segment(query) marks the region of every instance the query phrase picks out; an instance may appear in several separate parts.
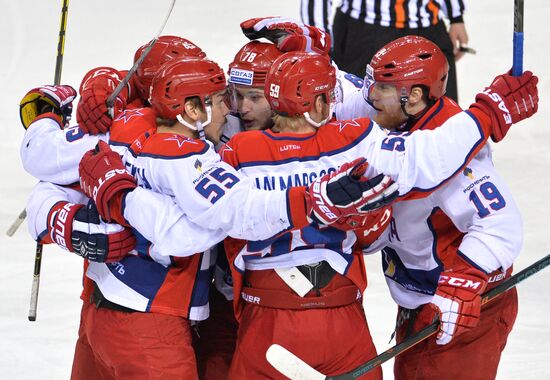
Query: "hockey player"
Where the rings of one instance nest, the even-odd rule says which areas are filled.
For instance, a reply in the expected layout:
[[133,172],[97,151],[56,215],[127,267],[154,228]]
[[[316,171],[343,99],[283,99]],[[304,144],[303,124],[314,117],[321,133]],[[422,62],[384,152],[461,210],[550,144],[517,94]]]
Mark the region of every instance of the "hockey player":
[[[265,360],[264,353],[271,343],[278,343],[288,348],[315,368],[329,375],[345,372],[373,357],[375,353],[358,299],[344,297],[346,287],[354,288],[359,295],[364,290],[366,282],[362,260],[352,255],[351,248],[356,239],[354,233],[334,234],[333,230],[308,227],[299,233],[292,232],[268,241],[226,244],[226,248],[233,271],[236,312],[240,323],[237,347],[229,378],[274,378],[278,374]],[[272,130],[236,135],[222,151],[222,157],[245,175],[253,178],[259,188],[276,190],[306,183],[323,171],[361,154],[373,159],[374,165],[387,165],[387,159],[393,150],[389,137],[382,144],[382,151],[375,154],[369,141],[369,135],[376,127],[367,119],[326,123],[331,114],[330,103],[336,80],[334,70],[327,59],[321,56],[302,53],[287,53],[276,60],[267,77],[265,94],[276,114]],[[389,209],[386,217],[379,219],[378,224],[368,225],[363,228],[362,244],[368,244],[389,221]],[[416,163],[421,171],[427,166],[440,164],[424,160],[418,155]],[[398,180],[401,194],[405,195],[412,187]],[[487,117],[474,105],[471,112],[481,118]],[[319,326],[331,326],[329,330],[320,331]],[[372,374],[374,379],[382,376],[379,371]],[[338,353],[333,349],[339,347]]]
[[[135,246],[135,238],[126,229],[115,224],[105,223],[100,219],[93,203],[88,203],[88,198],[79,192],[47,182],[40,182],[31,194],[27,208],[29,230],[34,238],[48,244],[53,237],[55,243],[92,261],[101,262],[113,262],[121,259]],[[107,132],[113,120],[107,114],[106,99],[125,74],[109,67],[99,67],[88,72],[81,84],[81,96],[76,117],[81,125],[60,130],[55,121],[48,128],[43,124],[34,135],[32,148],[21,152],[24,162],[31,172],[35,171],[41,179],[68,185],[75,180],[74,175],[77,171],[77,163],[84,151],[94,146],[99,139],[108,139],[108,135],[93,137],[86,135]],[[129,109],[146,104],[153,75],[164,62],[184,56],[205,57],[204,52],[189,40],[174,36],[161,36],[115,103],[115,111],[118,115],[124,108]],[[104,296],[94,290],[94,283],[84,275],[84,287],[81,297],[84,302],[81,317],[81,323],[73,364],[72,378],[85,379],[98,378],[105,366],[113,364],[101,359],[91,346],[96,347],[100,339],[90,342],[86,321],[87,309],[92,305],[101,303],[101,308],[113,307],[111,302],[100,300]],[[63,119],[59,124],[67,128],[75,92],[66,85],[54,88],[31,90],[21,103],[21,118],[25,127],[36,120],[38,109],[33,105],[42,103],[42,98],[51,104],[57,102],[57,111],[63,110]],[[64,160],[49,161],[50,165],[36,165],[36,159],[46,157],[51,153],[51,149]],[[180,361],[178,356],[170,356],[156,367],[159,371],[165,363],[170,367],[172,360]],[[136,51],[134,60],[138,59],[149,44],[145,44]],[[158,265],[158,273],[166,272],[163,266]],[[170,278],[175,279],[171,283],[177,283],[173,274],[179,272],[172,270]],[[55,118],[50,114],[43,114],[39,117]],[[185,348],[185,339],[179,343]],[[129,361],[130,367],[136,363]],[[88,264],[85,260],[85,273]],[[160,341],[165,339],[159,334]]]
[[[132,144],[132,154],[145,149],[145,153],[129,159],[133,171],[145,187],[156,186],[155,191],[162,189],[172,195],[193,221],[211,228],[213,236],[219,236],[218,226],[239,236],[268,237],[282,229],[290,227],[290,217],[302,224],[306,221],[304,198],[299,192],[291,191],[276,196],[262,197],[267,213],[252,215],[240,210],[257,210],[261,201],[258,191],[234,175],[205,142],[191,138],[195,132],[182,129],[186,124],[194,127],[201,124],[211,126],[222,125],[226,110],[224,103],[225,79],[219,67],[209,60],[179,60],[168,66],[159,88],[170,93],[156,94],[151,98],[162,97],[161,103],[154,103],[159,115],[166,118],[155,134],[156,121],[151,109],[137,109],[125,112],[115,123],[119,122],[120,128],[112,127],[110,138],[121,152]],[[142,247],[138,256],[129,256],[113,265],[91,262],[86,275],[95,282],[93,301],[99,308],[87,308],[82,320],[88,337],[89,347],[93,349],[100,371],[116,377],[165,374],[196,377],[195,360],[190,344],[189,326],[184,316],[199,320],[207,316],[208,277],[199,277],[199,269],[208,269],[208,262],[202,254],[185,253],[189,257],[169,258],[170,251],[165,251],[162,257]],[[121,190],[135,187],[134,180],[125,171],[118,155],[100,143],[98,154],[93,154],[81,164],[83,174],[82,185],[95,200],[104,219],[125,223],[125,219],[118,216]],[[143,341],[142,331],[155,320],[163,321],[179,348],[168,354],[139,348]],[[110,340],[104,336],[105,326],[120,323],[123,318],[128,328],[135,327],[136,331],[129,336],[127,330],[114,329],[121,336],[113,338],[114,331],[109,331]],[[170,185],[172,180],[181,180],[179,176],[171,176],[172,170],[188,173],[183,178],[197,176],[197,184],[185,181],[177,188]],[[151,161],[163,168],[168,178],[159,177],[159,168],[149,169],[150,160],[143,158],[156,148],[160,157]],[[235,206],[233,215],[210,218],[208,212],[222,215],[215,207],[227,209],[227,202]],[[52,120],[45,115],[28,128],[51,128]],[[91,177],[103,167],[115,174],[103,181]],[[306,203],[322,212],[340,212],[324,199],[323,210],[311,202]],[[363,187],[366,192],[367,182],[353,181],[343,187]],[[339,177],[329,180],[328,194],[334,193],[332,186],[340,183]],[[157,352],[167,357],[161,362],[153,359]],[[156,333],[167,334],[168,330],[155,327]],[[362,205],[346,205],[348,212]],[[194,192],[183,199],[182,194],[186,190]],[[171,116],[182,121],[178,122],[167,121]],[[134,348],[140,355],[131,350],[127,352],[122,349]],[[179,102],[181,109],[172,108]],[[149,128],[153,134],[147,139]],[[48,93],[41,93],[42,97],[47,98]],[[109,202],[113,193],[118,195]],[[143,315],[134,311],[147,311]],[[135,355],[132,361],[127,355]],[[214,237],[209,244],[217,242]],[[239,223],[238,218],[245,218]]]
[[[511,289],[487,305],[481,306],[481,295],[511,275],[513,262],[522,246],[522,226],[520,213],[507,186],[492,165],[490,146],[485,146],[461,172],[423,199],[406,198],[393,206],[393,218],[381,241],[369,249],[383,248],[383,268],[392,297],[399,306],[396,331],[398,344],[430,323],[437,314],[440,324],[437,336],[423,341],[396,357],[394,369],[396,379],[495,379],[502,350],[515,321],[518,306],[516,288]],[[378,112],[377,122],[392,131],[387,149],[400,149],[401,137],[416,130],[432,130],[462,110],[455,102],[444,96],[448,69],[446,58],[436,45],[422,37],[408,36],[389,43],[378,52],[367,67],[365,82],[368,101]],[[504,123],[508,116],[513,120],[517,112],[535,112],[537,99],[536,78],[528,71],[518,77],[505,74],[496,77],[492,84],[476,96],[476,106],[487,111],[493,109],[494,123]],[[507,95],[511,88],[520,88],[516,96]]]

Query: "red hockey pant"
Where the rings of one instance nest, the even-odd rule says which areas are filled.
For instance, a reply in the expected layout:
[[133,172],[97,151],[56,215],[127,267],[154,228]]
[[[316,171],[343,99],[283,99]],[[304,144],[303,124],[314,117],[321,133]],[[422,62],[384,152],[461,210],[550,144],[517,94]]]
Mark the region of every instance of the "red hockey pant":
[[[480,321],[477,327],[456,337],[448,345],[437,345],[434,337],[429,338],[401,354],[396,358],[394,368],[395,378],[401,380],[429,380],[454,379],[487,380],[495,379],[501,354],[506,345],[507,338],[514,324],[518,310],[517,291],[513,288],[484,306],[481,311]],[[398,343],[404,339],[407,323],[398,328]],[[426,321],[418,321],[414,327],[415,331],[425,327]]]
[[[296,310],[268,308],[245,303],[239,327],[236,350],[229,374],[229,379],[237,380],[246,379],[287,379],[266,362],[265,353],[271,344],[276,343],[288,349],[320,372],[329,375],[341,374],[354,368],[376,356],[376,352],[360,301],[345,306],[327,309]],[[383,375],[379,367],[361,379],[368,380],[381,380]]]
[[189,324],[185,318],[155,313],[143,313],[137,312],[129,313],[102,308],[96,309],[95,305],[88,302],[84,302],[72,370],[71,379],[75,380],[120,379],[197,379],[195,356],[191,343],[191,334]]

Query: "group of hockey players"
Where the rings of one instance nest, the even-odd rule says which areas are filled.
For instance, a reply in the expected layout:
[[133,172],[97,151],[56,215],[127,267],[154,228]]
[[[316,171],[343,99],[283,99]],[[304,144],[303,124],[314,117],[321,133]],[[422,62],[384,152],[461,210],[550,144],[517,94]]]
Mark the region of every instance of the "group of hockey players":
[[[479,94],[466,111],[444,96],[448,72],[447,59],[436,45],[422,37],[406,36],[384,46],[367,65],[365,79],[338,70],[329,58],[330,36],[319,29],[285,18],[270,17],[246,20],[240,27],[250,41],[238,51],[226,72],[195,44],[181,37],[161,36],[110,108],[105,102],[128,73],[111,67],[95,67],[85,75],[79,87],[75,126],[69,123],[77,92],[69,85],[41,86],[30,90],[21,100],[20,115],[26,131],[20,150],[25,169],[40,181],[31,193],[27,207],[29,231],[36,241],[56,244],[85,258],[81,317],[71,379],[284,379],[264,355],[271,344],[278,343],[324,374],[337,376],[377,356],[364,312],[362,295],[368,283],[363,254],[379,254],[389,290],[398,307],[395,332],[398,343],[439,318],[438,334],[396,357],[395,379],[493,379],[517,313],[517,293],[512,289],[486,305],[481,305],[481,295],[510,275],[522,242],[521,216],[508,188],[494,168],[487,140],[501,141],[512,125],[536,113],[538,105],[537,77],[528,71],[521,75],[501,74]],[[378,367],[363,378],[382,379],[382,369]],[[134,61],[139,60],[149,43],[136,50]],[[376,308],[367,298],[365,308]]]

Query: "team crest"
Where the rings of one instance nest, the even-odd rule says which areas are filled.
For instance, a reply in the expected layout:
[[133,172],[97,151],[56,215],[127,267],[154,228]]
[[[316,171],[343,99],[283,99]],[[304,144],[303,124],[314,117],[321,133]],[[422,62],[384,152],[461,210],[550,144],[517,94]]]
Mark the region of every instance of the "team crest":
[[125,124],[126,123],[133,117],[143,116],[143,114],[140,109],[128,109],[121,113],[114,121],[118,121],[123,120]]
[[168,141],[175,141],[178,145],[179,148],[183,148],[181,147],[186,143],[195,144],[196,146],[197,142],[192,139],[191,138],[180,135],[177,135],[175,134],[171,136],[166,138],[165,140]]
[[361,125],[354,119],[352,120],[350,120],[338,123],[339,127],[339,132],[341,132],[348,126],[354,127],[358,127]]

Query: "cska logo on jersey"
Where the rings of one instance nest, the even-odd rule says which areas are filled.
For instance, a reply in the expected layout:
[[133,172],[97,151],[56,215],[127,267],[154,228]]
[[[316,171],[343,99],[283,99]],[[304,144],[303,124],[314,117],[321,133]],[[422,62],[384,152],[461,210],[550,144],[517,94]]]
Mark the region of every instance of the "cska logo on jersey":
[[120,115],[116,117],[114,121],[118,121],[122,120],[126,124],[133,117],[143,116],[143,113],[139,110],[141,109],[128,109],[121,113]]
[[358,127],[361,125],[354,119],[350,120],[341,122],[338,123],[339,127],[339,132],[341,132],[348,126],[354,127]]
[[196,144],[197,144],[197,142],[190,138],[183,136],[174,134],[174,135],[171,136],[166,138],[165,140],[168,141],[175,141],[178,145],[179,148],[183,148],[182,147],[185,143]]

